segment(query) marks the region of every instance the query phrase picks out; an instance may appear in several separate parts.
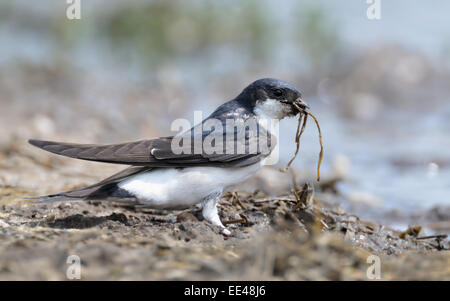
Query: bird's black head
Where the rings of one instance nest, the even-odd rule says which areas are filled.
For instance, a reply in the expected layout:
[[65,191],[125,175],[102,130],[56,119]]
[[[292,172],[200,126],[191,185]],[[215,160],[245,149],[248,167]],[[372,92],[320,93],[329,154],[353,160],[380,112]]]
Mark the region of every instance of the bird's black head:
[[309,108],[307,104],[302,101],[300,91],[290,84],[280,80],[271,78],[264,78],[254,82],[244,89],[242,93],[238,96],[237,100],[250,109],[257,117],[273,119],[282,119],[289,116],[296,116],[299,112],[298,107],[303,111],[305,111]]

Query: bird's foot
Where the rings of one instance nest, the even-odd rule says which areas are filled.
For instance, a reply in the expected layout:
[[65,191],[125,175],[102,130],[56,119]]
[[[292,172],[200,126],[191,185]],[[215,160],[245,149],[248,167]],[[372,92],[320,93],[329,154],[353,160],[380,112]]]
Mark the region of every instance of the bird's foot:
[[221,228],[221,234],[222,234],[227,237],[231,235],[231,231],[226,228],[222,223],[218,214],[218,210],[217,206],[219,199],[220,195],[218,196],[213,197],[209,198],[206,198],[203,203],[202,214],[205,220],[206,220],[212,224]]
[[231,235],[231,231],[224,227],[221,232],[221,235],[222,233],[225,237],[229,237]]

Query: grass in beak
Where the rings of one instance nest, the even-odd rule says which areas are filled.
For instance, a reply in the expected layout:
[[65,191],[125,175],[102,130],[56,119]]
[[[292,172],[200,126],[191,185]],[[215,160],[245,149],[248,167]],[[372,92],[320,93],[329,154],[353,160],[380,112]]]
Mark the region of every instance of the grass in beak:
[[298,154],[300,147],[300,139],[305,129],[307,121],[307,116],[311,116],[315,122],[318,130],[321,150],[320,150],[318,163],[317,170],[317,181],[320,181],[320,169],[323,158],[324,149],[323,144],[323,139],[321,129],[318,121],[316,117],[312,113],[304,111],[298,106],[295,103],[294,105],[300,113],[300,115],[296,134],[296,138],[295,140],[297,147],[294,155],[288,163],[284,169],[280,169],[281,172],[286,172]]
[[313,118],[317,127],[319,135],[320,145],[321,149],[320,150],[318,163],[317,170],[317,181],[320,181],[320,169],[323,158],[324,149],[323,144],[323,138],[321,130],[319,123],[317,119],[312,113],[308,112],[306,113]]
[[[297,129],[295,143],[296,141],[296,150],[294,155],[290,160],[287,165],[284,169],[280,169],[281,172],[286,172],[289,168],[292,163],[295,159],[298,154],[300,147],[300,138],[303,133],[306,126],[307,120],[307,114],[300,114],[298,125]],[[303,119],[303,124],[302,122]]]

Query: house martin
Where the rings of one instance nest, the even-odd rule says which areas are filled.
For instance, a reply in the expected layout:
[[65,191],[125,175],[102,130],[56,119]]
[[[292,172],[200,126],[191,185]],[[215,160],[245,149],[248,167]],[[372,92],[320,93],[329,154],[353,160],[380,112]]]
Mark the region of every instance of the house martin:
[[203,217],[212,224],[220,227],[225,235],[230,234],[219,218],[217,205],[223,192],[229,187],[246,180],[262,167],[277,143],[276,133],[271,133],[264,124],[265,120],[278,120],[307,112],[308,106],[302,101],[300,92],[294,86],[278,79],[264,78],[251,83],[236,97],[218,107],[212,114],[197,125],[177,135],[127,143],[106,145],[80,144],[33,140],[29,140],[30,144],[52,153],[78,159],[119,164],[130,165],[128,168],[97,183],[84,188],[38,197],[42,201],[101,200],[107,200],[133,206],[166,209],[184,209],[197,204],[201,205]]

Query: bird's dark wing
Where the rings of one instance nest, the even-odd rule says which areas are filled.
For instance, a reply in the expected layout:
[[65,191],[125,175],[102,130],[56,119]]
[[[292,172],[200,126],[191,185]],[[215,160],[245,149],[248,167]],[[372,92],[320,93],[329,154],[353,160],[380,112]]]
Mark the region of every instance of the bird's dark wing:
[[156,160],[151,156],[150,151],[155,148],[163,148],[170,147],[171,137],[149,140],[145,140],[134,142],[118,144],[102,145],[65,143],[39,140],[29,140],[29,143],[44,150],[60,155],[85,160],[102,162],[144,166]]
[[[157,167],[177,167],[202,166],[247,166],[255,163],[269,155],[276,143],[275,137],[259,126],[254,130],[244,129],[244,133],[238,126],[228,130],[214,128],[208,131],[201,130],[199,135],[194,134],[200,125],[176,137],[165,137],[148,140],[119,144],[103,145],[77,144],[35,140],[30,140],[29,143],[44,150],[60,155],[85,160],[138,166]],[[213,149],[204,146],[212,144],[217,147]],[[181,146],[179,150],[175,150],[174,145]],[[249,147],[256,144],[257,148]],[[262,148],[261,140],[265,144]]]

